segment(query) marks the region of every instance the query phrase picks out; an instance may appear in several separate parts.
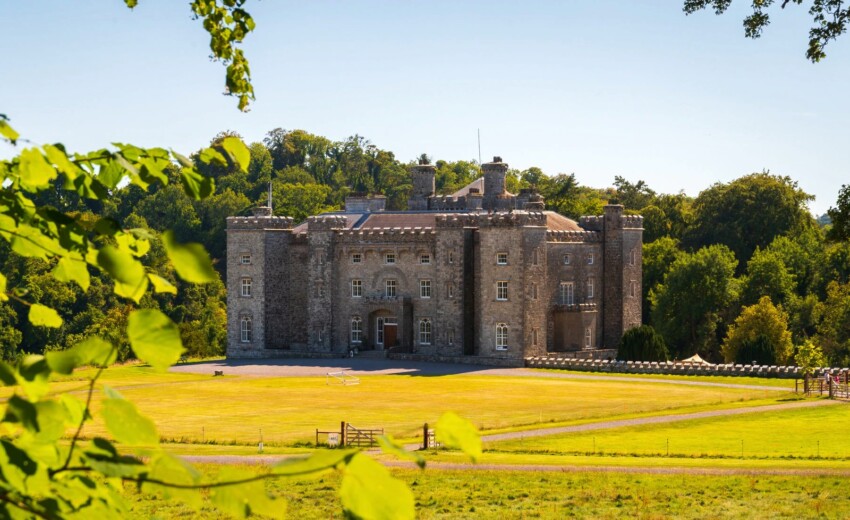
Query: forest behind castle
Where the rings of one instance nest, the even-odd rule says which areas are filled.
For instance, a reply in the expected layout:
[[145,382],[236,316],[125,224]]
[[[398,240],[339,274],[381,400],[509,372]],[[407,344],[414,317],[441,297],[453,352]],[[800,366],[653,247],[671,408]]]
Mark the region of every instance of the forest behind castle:
[[[600,213],[609,200],[623,204],[628,212],[644,215],[643,292],[643,321],[661,333],[673,359],[697,353],[711,360],[749,361],[754,343],[760,344],[762,362],[791,363],[801,344],[818,346],[832,365],[850,366],[850,186],[841,187],[829,215],[816,220],[806,206],[813,197],[801,190],[793,179],[768,172],[751,173],[728,183],[715,183],[697,195],[658,193],[640,179],[598,179],[598,187],[580,185],[573,173],[544,172],[535,167],[508,171],[507,190],[534,189],[544,196],[547,208],[572,218]],[[347,194],[376,192],[386,196],[388,210],[405,210],[411,186],[408,166],[425,157],[435,165],[437,194],[449,194],[482,175],[477,161],[448,161],[425,156],[404,162],[357,134],[339,142],[301,130],[274,129],[261,143],[251,143],[248,173],[191,157],[199,171],[215,179],[215,194],[203,200],[191,200],[182,192],[177,165],[168,172],[174,182],[152,185],[147,193],[133,183],[116,189],[106,201],[86,199],[61,188],[39,192],[34,202],[74,214],[93,224],[107,217],[120,228],[133,229],[149,243],[147,263],[153,271],[179,288],[178,294],[145,294],[140,307],[159,308],[178,324],[188,356],[222,356],[226,342],[225,245],[226,216],[250,214],[252,207],[266,203],[268,185],[271,181],[275,214],[303,220],[306,216],[342,208]],[[57,309],[65,322],[58,328],[33,327],[22,304],[13,299],[0,304],[0,347],[3,359],[12,360],[23,354],[67,348],[94,334],[120,346],[121,358],[132,356],[125,332],[131,306],[114,294],[109,277],[91,268],[91,287],[86,293],[74,284],[56,284],[51,273],[55,262],[17,256],[5,241],[0,243],[0,258],[10,286],[25,288],[31,301]],[[179,242],[201,242],[210,253],[220,278],[206,285],[186,284],[174,274],[159,235],[170,228]],[[223,131],[213,142],[231,134]]]

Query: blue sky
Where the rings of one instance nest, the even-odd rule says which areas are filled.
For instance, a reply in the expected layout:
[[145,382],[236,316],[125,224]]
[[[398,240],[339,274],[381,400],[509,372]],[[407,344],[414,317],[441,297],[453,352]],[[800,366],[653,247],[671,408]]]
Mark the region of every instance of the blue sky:
[[[480,127],[484,160],[500,154],[513,168],[541,167],[546,173],[575,173],[581,185],[609,187],[617,174],[631,181],[644,180],[657,191],[696,194],[711,184],[765,169],[791,177],[818,199],[809,206],[816,214],[835,204],[841,183],[850,183],[846,128],[850,107],[843,101],[850,78],[850,35],[827,47],[827,60],[813,65],[804,58],[810,21],[804,6],[773,11],[773,22],[760,40],[745,40],[741,23],[748,2],[737,0],[725,16],[704,12],[685,17],[679,0],[651,1],[357,1],[249,1],[246,7],[258,23],[246,46],[258,98],[249,114],[238,113],[233,99],[222,96],[224,68],[208,60],[207,38],[183,1],[145,0],[132,12],[120,0],[65,2],[32,1],[0,3],[5,51],[1,59],[0,112],[12,118],[13,126],[36,144],[61,141],[74,151],[91,150],[119,141],[191,152],[206,144],[219,130],[236,130],[248,141],[259,141],[272,128],[303,129],[338,140],[357,133],[406,162],[421,153],[448,160],[478,158],[476,132]],[[10,157],[16,151],[0,144],[0,157]]]

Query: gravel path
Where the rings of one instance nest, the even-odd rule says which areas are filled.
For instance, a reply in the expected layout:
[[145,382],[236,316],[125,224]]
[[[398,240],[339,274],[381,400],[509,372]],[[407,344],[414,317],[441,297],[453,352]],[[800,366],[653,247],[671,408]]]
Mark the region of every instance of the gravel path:
[[620,377],[597,374],[573,374],[554,371],[523,368],[502,368],[465,364],[436,363],[367,358],[340,358],[332,359],[225,360],[210,362],[186,363],[170,368],[174,372],[211,374],[215,371],[221,371],[228,375],[268,377],[309,377],[318,376],[325,377],[327,373],[343,370],[349,375],[357,376],[380,375],[435,376],[450,375],[474,375],[497,376],[540,377],[581,380],[652,383],[784,392],[790,392],[790,387],[753,385],[713,382],[663,379],[647,377]]

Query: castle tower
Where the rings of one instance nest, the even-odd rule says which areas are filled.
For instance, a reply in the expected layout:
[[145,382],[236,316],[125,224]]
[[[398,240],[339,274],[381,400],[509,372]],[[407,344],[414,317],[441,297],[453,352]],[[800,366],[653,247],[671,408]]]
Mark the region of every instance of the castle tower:
[[408,204],[408,210],[429,210],[429,197],[435,196],[435,167],[421,159],[419,164],[411,168],[411,175],[413,188]]
[[504,200],[507,193],[506,188],[506,176],[508,168],[508,164],[502,162],[502,157],[495,156],[492,163],[486,163],[482,164],[482,168],[484,177],[484,189],[483,208],[489,210],[504,209],[502,201]]
[[624,215],[624,209],[622,205],[610,203],[604,207],[603,224],[603,273],[604,281],[603,298],[603,344],[605,348],[616,348],[625,331],[641,324],[641,299],[642,255],[642,216]]

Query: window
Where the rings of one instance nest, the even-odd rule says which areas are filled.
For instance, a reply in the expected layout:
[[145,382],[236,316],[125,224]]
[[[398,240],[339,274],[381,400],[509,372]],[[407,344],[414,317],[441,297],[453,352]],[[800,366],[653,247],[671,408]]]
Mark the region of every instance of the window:
[[452,328],[448,333],[448,343],[449,345],[453,345],[454,341],[454,331]]
[[450,250],[448,254],[448,263],[451,264],[453,263],[454,258],[453,251]]
[[631,249],[629,259],[629,264],[633,266],[636,264],[636,251]]
[[395,297],[397,294],[397,284],[396,280],[386,280],[385,285],[385,297]]
[[325,262],[325,253],[324,251],[319,251],[317,254],[318,265],[323,265]]
[[535,327],[535,329],[532,329],[532,344],[533,346],[537,346],[538,342],[538,331]]
[[243,264],[251,264],[251,255],[249,254],[244,254],[240,256],[240,263]]
[[362,319],[359,317],[352,317],[351,322],[351,343],[362,343]]
[[240,341],[243,343],[249,343],[253,341],[252,319],[246,316],[242,316],[240,320]]
[[431,298],[431,280],[420,280],[420,298]]
[[497,281],[497,290],[496,299],[500,301],[504,301],[508,300],[508,281]]
[[362,280],[358,279],[351,280],[351,296],[356,298],[362,297]]
[[634,298],[635,297],[637,296],[637,284],[635,280],[631,280],[630,283],[630,297]]
[[396,262],[396,257],[395,253],[386,253],[385,258],[385,263],[388,264],[395,264]]
[[242,297],[252,297],[252,278],[241,278],[241,291],[240,293]]
[[585,348],[589,349],[592,348],[592,331],[591,327],[586,327],[585,330],[585,336],[584,334],[585,342]]
[[351,262],[355,264],[363,263],[362,262],[362,254],[360,253],[352,253],[351,258]]
[[420,264],[430,264],[431,262],[431,258],[430,254],[421,254],[420,257]]
[[454,296],[454,287],[452,283],[448,283],[446,287],[447,293],[447,297],[449,298],[453,298]]
[[419,343],[423,345],[431,345],[432,330],[432,326],[430,318],[423,318],[419,320]]
[[316,294],[318,298],[324,298],[325,294],[324,288],[324,284],[320,282],[316,284]]
[[594,278],[588,278],[586,282],[586,294],[588,299],[592,299],[594,296]]
[[532,253],[532,265],[538,265],[539,261],[539,256],[538,251],[536,248]]
[[501,253],[497,253],[497,256],[496,261],[497,265],[507,265],[508,263],[508,254],[505,252],[499,252]]
[[569,254],[564,254],[562,258],[562,261],[563,265],[570,265],[571,263],[571,255]]
[[376,343],[380,345],[384,345],[384,329],[385,319],[382,317],[378,317],[376,320]]
[[560,292],[559,297],[560,304],[565,305],[574,305],[574,286],[573,282],[561,282],[559,288]]
[[496,327],[496,350],[508,350],[508,329],[507,325],[503,323],[499,323]]
[[594,255],[593,253],[589,253],[587,256],[587,264],[590,265],[594,263]]
[[538,288],[536,283],[532,283],[530,293],[531,291],[531,299],[535,301],[538,297]]

